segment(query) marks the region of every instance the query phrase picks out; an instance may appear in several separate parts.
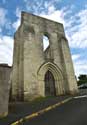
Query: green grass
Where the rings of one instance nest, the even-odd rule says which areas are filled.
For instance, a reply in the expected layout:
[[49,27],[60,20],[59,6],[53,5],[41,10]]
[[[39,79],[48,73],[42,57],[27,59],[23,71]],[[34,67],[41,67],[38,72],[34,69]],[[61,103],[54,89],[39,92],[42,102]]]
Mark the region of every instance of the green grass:
[[39,97],[30,102],[30,103],[34,104],[38,103],[43,102],[51,98],[56,98],[53,96],[49,96],[45,97]]

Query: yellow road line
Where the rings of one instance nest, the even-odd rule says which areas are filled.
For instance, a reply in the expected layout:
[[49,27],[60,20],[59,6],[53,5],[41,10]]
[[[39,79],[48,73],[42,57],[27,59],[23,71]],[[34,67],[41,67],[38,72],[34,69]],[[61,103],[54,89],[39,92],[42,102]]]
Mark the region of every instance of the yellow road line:
[[33,113],[30,115],[26,116],[23,118],[22,118],[19,120],[11,124],[12,125],[19,125],[20,123],[24,123],[23,122],[38,116],[44,113],[57,107],[58,106],[59,106],[71,100],[73,98],[71,97],[70,97],[66,99],[53,105],[49,106],[48,107],[37,112]]

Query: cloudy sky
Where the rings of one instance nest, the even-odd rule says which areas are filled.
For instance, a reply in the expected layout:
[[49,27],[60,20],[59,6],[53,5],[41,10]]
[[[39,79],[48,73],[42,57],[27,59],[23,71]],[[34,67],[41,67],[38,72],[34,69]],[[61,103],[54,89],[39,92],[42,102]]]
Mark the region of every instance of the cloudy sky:
[[13,37],[15,32],[20,24],[21,11],[25,11],[28,12],[45,17],[49,19],[51,19],[61,23],[63,23],[64,26],[67,39],[68,39],[74,65],[75,73],[76,75],[83,74],[87,74],[87,0],[0,0],[0,63],[7,63],[12,66],[13,45],[14,41],[13,42]]

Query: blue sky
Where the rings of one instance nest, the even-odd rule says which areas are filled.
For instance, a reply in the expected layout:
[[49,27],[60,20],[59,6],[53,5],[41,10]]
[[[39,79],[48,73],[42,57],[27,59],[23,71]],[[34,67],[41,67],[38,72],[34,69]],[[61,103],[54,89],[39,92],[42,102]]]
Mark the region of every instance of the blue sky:
[[78,77],[79,74],[87,74],[87,0],[0,0],[0,63],[7,63],[10,65],[12,65],[13,52],[13,47],[14,39],[13,41],[14,34],[20,24],[21,12],[22,11],[30,12],[31,13],[47,18],[58,22],[63,23],[64,26],[67,39],[68,39],[71,52],[74,65],[75,73]]

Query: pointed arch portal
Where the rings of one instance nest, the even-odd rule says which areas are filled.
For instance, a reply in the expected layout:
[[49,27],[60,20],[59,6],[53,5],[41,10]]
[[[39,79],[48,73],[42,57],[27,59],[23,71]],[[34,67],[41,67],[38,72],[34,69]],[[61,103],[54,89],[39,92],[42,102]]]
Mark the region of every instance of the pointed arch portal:
[[39,69],[37,73],[38,77],[39,87],[38,86],[40,94],[40,95],[47,96],[53,95],[52,96],[64,94],[64,91],[63,78],[61,71],[56,65],[56,64],[50,62],[46,62],[48,63],[43,64]]

